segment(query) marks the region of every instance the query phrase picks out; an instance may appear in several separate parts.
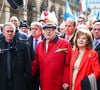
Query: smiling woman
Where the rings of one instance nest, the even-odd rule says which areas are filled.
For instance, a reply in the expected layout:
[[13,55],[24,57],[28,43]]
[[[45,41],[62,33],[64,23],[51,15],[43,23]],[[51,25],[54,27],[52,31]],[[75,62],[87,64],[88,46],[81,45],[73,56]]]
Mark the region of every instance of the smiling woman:
[[[92,44],[93,40],[91,32],[87,29],[81,28],[77,30],[74,40],[74,45],[75,47],[72,52],[72,57],[70,65],[70,81],[71,85],[70,86],[70,90],[92,90],[89,88],[93,88],[91,86],[91,79],[95,81],[93,81],[94,83],[92,84],[96,86],[96,82],[95,84],[96,78],[97,80],[100,75],[100,68],[98,60],[98,54],[93,50],[92,49]],[[85,86],[86,84],[86,82],[88,86],[87,87]],[[95,88],[94,90],[96,90]]]
[[84,39],[87,39],[85,46],[87,48],[92,48],[92,44],[93,38],[91,32],[87,29],[82,29],[82,28],[78,30],[75,36],[74,40],[74,44],[76,48],[79,48],[78,44],[79,46],[79,41],[81,44],[80,38],[83,38],[84,36]]

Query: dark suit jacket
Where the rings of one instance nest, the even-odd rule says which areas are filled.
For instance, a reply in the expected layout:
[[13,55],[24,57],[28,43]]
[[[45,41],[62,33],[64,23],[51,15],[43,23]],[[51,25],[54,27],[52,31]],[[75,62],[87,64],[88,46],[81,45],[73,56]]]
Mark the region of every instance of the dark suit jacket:
[[98,43],[95,49],[95,51],[97,51],[99,58],[99,63],[100,61],[100,43]]
[[[11,77],[8,81],[7,76],[7,57],[6,59],[7,55],[6,57],[7,53],[6,55],[7,52],[5,51],[1,53],[0,54],[0,90],[9,90],[7,86],[9,84],[9,80],[12,86],[10,90],[32,90],[31,87],[32,89],[32,84],[31,79],[32,81],[31,65],[30,55],[28,49],[27,45],[19,40],[20,39],[14,38],[14,39],[11,45],[12,47],[16,47],[16,50],[15,51],[11,51],[11,60],[10,58],[11,64],[10,63],[11,67]],[[7,42],[6,42],[4,37],[0,38],[0,49],[6,49],[7,47]]]
[[[40,76],[39,71],[34,75],[33,80],[33,90],[39,90],[40,81],[39,76]],[[28,40],[28,41],[30,48],[31,57],[31,61],[35,60],[34,59],[35,51],[33,49],[33,38],[35,37],[31,36],[30,36]],[[43,34],[42,36],[42,40],[44,38]]]
[[[75,34],[74,34],[72,38],[69,40],[71,41],[69,41],[72,46],[73,46],[73,41]],[[60,37],[65,39],[66,35],[66,34],[62,35]]]
[[[35,37],[31,36],[30,36],[28,40],[29,45],[30,47],[30,49],[31,53],[30,51],[31,55],[31,60],[33,61],[34,60],[34,56],[35,52],[33,49],[33,38]],[[42,41],[44,37],[42,34]]]
[[[99,65],[100,63],[100,43],[98,43],[95,49],[95,50],[98,54],[99,58]],[[97,81],[97,90],[100,90],[100,77]]]
[[19,30],[16,30],[16,37],[20,39],[20,40],[24,40],[27,39],[27,35],[26,35],[23,33],[19,32]]

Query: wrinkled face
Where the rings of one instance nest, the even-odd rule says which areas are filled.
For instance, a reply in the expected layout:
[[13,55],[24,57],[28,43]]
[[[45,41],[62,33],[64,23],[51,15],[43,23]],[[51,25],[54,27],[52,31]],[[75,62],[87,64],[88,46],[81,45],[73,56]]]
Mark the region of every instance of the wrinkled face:
[[67,35],[72,35],[74,33],[75,29],[75,27],[73,21],[69,20],[65,22],[65,31]]
[[5,39],[7,42],[11,42],[13,39],[15,35],[15,32],[11,26],[6,26],[3,31],[3,36],[4,34]]
[[92,32],[95,39],[100,39],[100,24],[95,24],[93,27],[93,31]]
[[25,33],[28,34],[29,28],[25,27],[21,27],[20,30]]
[[45,38],[50,41],[53,40],[56,35],[56,30],[53,28],[45,28],[43,31]]
[[87,44],[88,40],[87,41],[87,37],[84,33],[83,35],[79,35],[77,39],[77,46],[80,48],[85,48]]
[[37,38],[41,36],[42,32],[41,28],[38,26],[31,26],[31,32],[32,36],[36,37]]

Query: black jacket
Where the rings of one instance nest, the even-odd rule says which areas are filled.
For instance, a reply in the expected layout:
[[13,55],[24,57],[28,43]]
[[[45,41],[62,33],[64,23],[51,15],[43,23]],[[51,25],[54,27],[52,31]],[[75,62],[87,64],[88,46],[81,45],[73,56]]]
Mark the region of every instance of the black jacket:
[[[31,35],[28,39],[28,43],[30,48],[31,58],[32,62],[34,60],[34,56],[35,52],[33,49],[33,41],[34,37],[32,36]],[[41,36],[43,41],[44,36],[42,35]]]
[[98,54],[99,58],[99,64],[100,62],[100,43],[98,43],[98,44],[95,49],[95,50]]
[[[40,80],[39,78],[40,74],[39,69],[36,74],[34,76],[32,80],[33,80],[33,90],[39,90]],[[31,57],[31,61],[35,60],[34,59],[35,51],[33,49],[33,41],[34,37],[32,36],[30,36],[28,40],[28,41],[30,48]],[[44,38],[43,34],[42,36],[42,40]]]
[[[7,58],[6,58],[7,56],[6,51],[2,52],[0,52],[0,90],[9,90],[7,86],[9,84],[9,80],[12,86],[10,90],[31,90],[32,84],[31,79],[32,81],[32,77],[31,64],[30,55],[29,50],[26,44],[18,39],[16,38],[15,37],[12,43],[11,42],[11,47],[17,48],[16,49],[11,51],[11,65],[10,63],[11,67],[11,77],[8,81],[7,76]],[[6,42],[4,37],[1,37],[0,40],[0,50],[8,48],[7,47],[7,42]]]
[[[95,48],[94,48],[97,53],[98,53],[99,59],[99,65],[100,63],[100,44],[99,42]],[[97,90],[100,90],[100,77],[97,81]]]
[[[75,35],[75,33],[72,38],[69,40],[71,41],[69,41],[72,46],[73,46],[74,42],[73,44],[73,40]],[[66,34],[62,35],[60,37],[65,39],[66,35]]]

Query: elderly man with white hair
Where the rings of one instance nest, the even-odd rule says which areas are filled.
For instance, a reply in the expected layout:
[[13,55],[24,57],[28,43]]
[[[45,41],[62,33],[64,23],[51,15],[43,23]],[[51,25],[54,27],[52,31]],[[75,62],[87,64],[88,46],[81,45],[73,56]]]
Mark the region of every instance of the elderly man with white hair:
[[33,90],[31,89],[32,85],[31,80],[32,80],[31,77],[32,77],[31,70],[31,61],[29,55],[30,57],[30,54],[28,50],[28,46],[23,42],[16,37],[15,36],[15,29],[16,31],[15,25],[9,22],[9,23],[4,24],[2,33],[2,37],[0,37],[0,90]]
[[70,70],[69,66],[71,57],[71,46],[69,42],[63,39],[58,37],[56,31],[57,27],[56,24],[52,23],[46,23],[43,27],[43,32],[45,39],[44,37],[43,41],[38,44],[36,49],[35,58],[33,62],[32,63],[32,74],[34,75],[39,68],[40,72],[40,84],[41,90],[67,90],[69,87],[69,68]]

